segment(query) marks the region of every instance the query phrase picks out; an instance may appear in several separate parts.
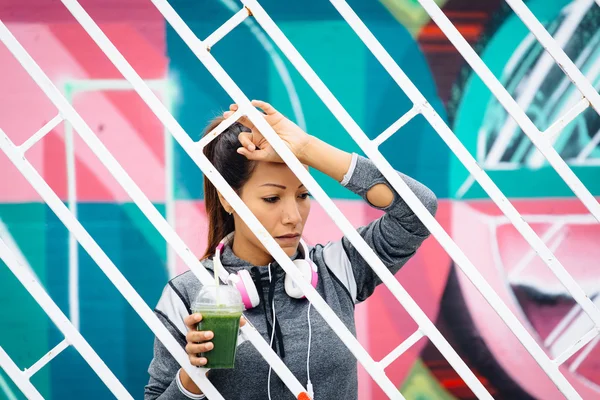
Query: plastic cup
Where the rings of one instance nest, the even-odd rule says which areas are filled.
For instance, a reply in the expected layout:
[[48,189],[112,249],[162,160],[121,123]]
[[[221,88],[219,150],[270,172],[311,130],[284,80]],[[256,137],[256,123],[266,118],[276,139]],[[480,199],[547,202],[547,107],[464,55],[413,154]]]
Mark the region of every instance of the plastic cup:
[[202,321],[197,324],[197,331],[211,331],[215,334],[211,342],[215,345],[212,350],[200,354],[199,356],[207,359],[206,368],[219,369],[230,369],[234,368],[238,334],[239,330],[240,318],[244,309],[241,297],[237,289],[227,285],[213,286],[203,286],[192,306],[192,312],[202,314]]

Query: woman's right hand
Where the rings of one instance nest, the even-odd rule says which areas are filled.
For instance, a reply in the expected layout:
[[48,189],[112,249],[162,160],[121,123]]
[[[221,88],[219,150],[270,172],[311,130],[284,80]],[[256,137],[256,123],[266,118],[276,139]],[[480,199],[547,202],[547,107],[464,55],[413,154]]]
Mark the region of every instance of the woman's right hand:
[[[212,350],[214,346],[210,339],[212,339],[214,335],[212,331],[197,331],[197,325],[202,319],[202,315],[199,313],[195,313],[188,316],[183,320],[188,330],[186,337],[187,343],[185,349],[192,365],[200,367],[204,366],[207,362],[206,357],[198,357],[198,353],[206,352]],[[180,369],[180,380],[185,389],[194,394],[201,394],[201,391],[184,369]]]
[[202,320],[202,315],[199,313],[195,313],[188,316],[183,320],[188,330],[186,337],[187,343],[185,349],[192,365],[202,367],[207,363],[206,357],[198,357],[199,353],[203,353],[212,350],[214,346],[212,342],[210,342],[214,335],[213,331],[198,331],[197,328],[198,323]]
[[[207,359],[204,357],[198,357],[199,353],[207,352],[213,349],[214,345],[210,340],[214,337],[214,333],[211,331],[198,331],[197,328],[198,323],[202,320],[202,315],[199,313],[194,313],[183,319],[188,331],[186,338],[187,343],[185,349],[192,365],[202,367],[207,364]],[[189,376],[184,369],[180,369],[180,380],[185,389],[195,394],[200,394],[202,393],[198,387]],[[243,316],[240,320],[240,326],[244,326],[246,322]]]

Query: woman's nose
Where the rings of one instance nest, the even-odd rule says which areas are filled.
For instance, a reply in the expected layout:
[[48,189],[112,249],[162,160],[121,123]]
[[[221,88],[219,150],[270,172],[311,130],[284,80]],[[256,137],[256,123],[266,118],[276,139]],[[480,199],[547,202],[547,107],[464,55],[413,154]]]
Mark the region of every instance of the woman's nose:
[[295,225],[301,222],[301,216],[300,211],[296,203],[297,202],[289,202],[293,204],[289,204],[284,208],[283,213],[283,223],[286,224],[291,224]]

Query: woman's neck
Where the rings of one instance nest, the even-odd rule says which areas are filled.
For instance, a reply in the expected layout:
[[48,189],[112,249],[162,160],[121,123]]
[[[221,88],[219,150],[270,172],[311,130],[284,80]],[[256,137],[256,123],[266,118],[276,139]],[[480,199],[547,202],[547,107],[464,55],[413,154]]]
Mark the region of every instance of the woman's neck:
[[239,238],[234,235],[233,242],[231,246],[233,252],[236,257],[249,263],[256,266],[262,266],[267,265],[273,261],[273,257],[262,249],[258,248],[249,241]]

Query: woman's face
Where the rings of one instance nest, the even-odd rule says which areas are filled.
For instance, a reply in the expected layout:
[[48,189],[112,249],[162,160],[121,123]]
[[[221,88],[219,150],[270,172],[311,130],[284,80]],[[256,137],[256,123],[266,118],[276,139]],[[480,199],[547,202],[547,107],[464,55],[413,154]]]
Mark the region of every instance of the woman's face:
[[[288,167],[283,163],[257,162],[253,173],[241,190],[240,197],[270,234],[282,248],[289,257],[293,256],[297,249],[310,209],[310,203],[309,192]],[[235,215],[235,241],[239,245],[244,245],[245,251],[260,251],[270,258],[269,254],[261,243],[238,215]],[[240,240],[246,243],[239,243]]]

